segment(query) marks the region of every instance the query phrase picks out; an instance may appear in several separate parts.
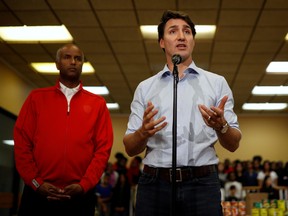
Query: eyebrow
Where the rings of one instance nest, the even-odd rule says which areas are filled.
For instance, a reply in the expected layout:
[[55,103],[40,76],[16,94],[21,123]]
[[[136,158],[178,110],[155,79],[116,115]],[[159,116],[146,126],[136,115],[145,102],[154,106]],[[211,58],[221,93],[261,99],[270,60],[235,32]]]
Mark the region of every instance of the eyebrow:
[[[168,28],[168,29],[179,28],[179,26],[177,25],[173,25],[169,27]],[[185,28],[187,28],[191,29],[192,28],[188,25],[181,25]]]

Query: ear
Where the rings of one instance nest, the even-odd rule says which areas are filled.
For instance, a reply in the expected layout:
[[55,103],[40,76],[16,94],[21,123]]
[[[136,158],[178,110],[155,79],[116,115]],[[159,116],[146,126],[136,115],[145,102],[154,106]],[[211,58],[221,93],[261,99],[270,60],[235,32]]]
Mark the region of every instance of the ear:
[[57,69],[60,70],[59,68],[59,64],[56,60],[55,64]]
[[159,44],[162,49],[166,49],[165,48],[164,40],[162,39],[160,39]]

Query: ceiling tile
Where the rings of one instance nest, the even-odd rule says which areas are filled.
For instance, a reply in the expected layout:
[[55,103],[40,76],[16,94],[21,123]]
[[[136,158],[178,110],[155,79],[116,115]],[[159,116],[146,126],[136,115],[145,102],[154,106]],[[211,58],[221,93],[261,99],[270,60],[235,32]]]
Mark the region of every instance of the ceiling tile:
[[69,27],[68,29],[69,31],[72,35],[74,39],[74,40],[83,42],[100,41],[104,41],[106,40],[104,35],[101,29],[100,28],[92,27]]
[[56,0],[47,0],[47,1],[52,8],[56,10],[62,9],[69,10],[85,10],[90,9],[89,1],[77,0],[73,0],[73,2],[70,0],[60,0],[62,1]]
[[264,10],[259,21],[258,25],[261,26],[287,26],[286,22],[282,22],[285,20],[288,20],[288,14],[286,10],[280,9],[278,10]]
[[19,26],[23,25],[20,20],[16,17],[10,12],[4,11],[0,11],[0,18],[1,16],[0,22],[0,26]]
[[223,10],[224,9],[259,9],[263,3],[263,0],[252,0],[254,1],[248,0],[236,0],[232,1],[228,0],[223,0],[222,3]]
[[[244,41],[216,41],[214,45],[214,50],[213,50],[215,55],[217,55],[219,53],[243,53],[246,45],[246,42]],[[196,46],[197,48],[197,44],[196,42]]]
[[218,10],[216,9],[209,9],[205,10],[185,10],[186,13],[188,13],[192,21],[195,25],[216,25],[217,20]]
[[203,0],[199,1],[189,0],[179,0],[178,5],[179,3],[179,10],[186,11],[184,10],[193,9],[217,9],[219,6],[220,1],[218,0]]
[[118,54],[125,54],[140,53],[144,54],[145,52],[143,45],[141,42],[134,41],[130,42],[126,42],[125,41],[121,42],[112,42],[111,44],[115,53]]
[[130,63],[139,64],[147,64],[147,60],[144,54],[118,54],[118,59],[121,65],[122,64],[132,64]]
[[258,10],[223,10],[220,14],[219,25],[222,26],[254,26],[255,23],[258,15]]
[[162,16],[163,12],[163,10],[138,10],[137,13],[139,20],[139,25],[158,25]]
[[266,41],[270,40],[283,41],[287,33],[287,29],[286,28],[276,27],[258,27],[255,31],[254,35],[253,36],[252,40],[259,41]]
[[81,49],[84,53],[85,55],[92,54],[111,54],[111,50],[109,44],[107,42],[103,41],[90,41],[84,42],[86,41],[82,41],[77,44]]
[[174,10],[176,9],[176,5],[174,0],[156,0],[158,1],[152,0],[136,0],[138,1],[134,1],[136,9],[140,10],[144,9],[149,10],[161,9],[162,10],[167,10],[168,7],[170,10]]
[[122,1],[116,0],[111,0],[107,1],[99,0],[94,0],[90,2],[93,6],[95,10],[108,10],[106,9],[113,10],[117,10],[121,9],[124,10],[129,9],[133,9],[132,1],[130,0],[120,0]]
[[267,0],[265,6],[265,8],[278,9],[288,9],[288,1],[286,0]]
[[48,10],[49,8],[45,1],[33,0],[25,0],[25,2],[17,0],[1,0],[7,4],[10,9],[14,11],[18,11],[29,10],[29,11],[34,10]]
[[249,45],[249,47],[247,51],[247,53],[270,53],[268,54],[274,53],[278,50],[282,42],[280,41],[252,41]]
[[140,33],[140,29],[136,27],[137,28],[129,28],[125,27],[121,28],[118,27],[114,28],[108,27],[110,28],[105,28],[105,32],[106,32],[109,39],[110,40],[113,42],[116,41],[141,41],[142,38]]
[[134,11],[130,10],[122,11],[118,11],[115,10],[111,11],[100,11],[96,13],[101,21],[102,26],[106,28],[107,27],[138,27],[137,20]]
[[251,36],[252,28],[250,27],[227,27],[219,26],[215,36],[215,40],[218,41],[245,41],[249,40],[250,34]]
[[65,26],[70,27],[98,27],[99,25],[96,19],[94,13],[89,10],[72,10],[66,11],[68,10],[62,11],[57,10],[55,12],[62,23],[65,23]]
[[39,25],[59,25],[62,23],[59,23],[55,16],[50,11],[46,10],[47,11],[41,10],[36,10],[32,11],[18,11],[14,13],[18,16],[22,23],[28,26]]

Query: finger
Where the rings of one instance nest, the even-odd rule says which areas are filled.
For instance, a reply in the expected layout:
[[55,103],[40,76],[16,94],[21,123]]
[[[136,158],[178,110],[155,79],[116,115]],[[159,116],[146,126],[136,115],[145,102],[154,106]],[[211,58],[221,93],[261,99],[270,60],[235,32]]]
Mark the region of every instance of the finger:
[[206,106],[202,105],[198,105],[200,112],[204,120],[206,120],[208,123],[211,119],[213,114],[214,116],[214,113],[209,110]]
[[154,134],[163,129],[168,123],[166,122],[163,123],[158,126],[156,128],[155,126],[153,130],[151,130],[151,133]]
[[224,110],[225,105],[228,99],[228,96],[224,96],[221,101],[218,107],[219,109]]
[[[144,112],[143,117],[143,119],[151,119],[151,118],[153,115],[152,110],[153,112],[154,106],[151,102],[149,106],[149,102],[148,105]],[[154,114],[155,116],[155,112],[154,110]]]
[[164,121],[166,120],[166,116],[165,118],[164,116],[154,121],[153,124],[154,124],[153,127],[157,127],[157,125],[158,125]]

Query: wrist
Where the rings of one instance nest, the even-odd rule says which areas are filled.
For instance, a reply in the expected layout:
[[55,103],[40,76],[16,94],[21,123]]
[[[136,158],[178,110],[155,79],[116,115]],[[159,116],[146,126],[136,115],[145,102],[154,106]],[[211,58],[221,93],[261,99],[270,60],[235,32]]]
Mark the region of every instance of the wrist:
[[230,126],[227,121],[220,127],[221,128],[215,129],[215,130],[220,133],[223,134],[225,134],[228,130]]

